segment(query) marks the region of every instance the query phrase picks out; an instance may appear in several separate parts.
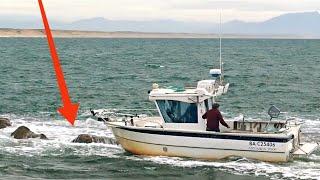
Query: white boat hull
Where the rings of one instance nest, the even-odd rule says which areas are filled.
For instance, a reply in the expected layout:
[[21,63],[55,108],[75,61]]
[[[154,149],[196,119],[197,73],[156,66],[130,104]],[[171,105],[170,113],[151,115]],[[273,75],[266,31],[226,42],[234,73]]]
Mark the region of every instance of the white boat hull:
[[263,136],[259,137],[253,136],[248,136],[230,135],[226,133],[202,132],[204,133],[153,130],[152,128],[146,129],[136,128],[132,127],[110,126],[117,140],[125,150],[134,154],[142,155],[161,156],[170,156],[187,157],[203,159],[221,159],[233,156],[238,156],[265,161],[276,162],[285,162],[290,159],[293,146],[293,140],[291,136],[278,138]]

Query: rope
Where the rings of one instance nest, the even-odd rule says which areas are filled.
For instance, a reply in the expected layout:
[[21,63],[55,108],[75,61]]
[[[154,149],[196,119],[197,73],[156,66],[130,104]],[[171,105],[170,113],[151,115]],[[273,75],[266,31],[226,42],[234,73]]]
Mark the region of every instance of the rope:
[[305,153],[305,154],[309,154],[308,153],[301,149],[299,145],[298,148],[298,149]]

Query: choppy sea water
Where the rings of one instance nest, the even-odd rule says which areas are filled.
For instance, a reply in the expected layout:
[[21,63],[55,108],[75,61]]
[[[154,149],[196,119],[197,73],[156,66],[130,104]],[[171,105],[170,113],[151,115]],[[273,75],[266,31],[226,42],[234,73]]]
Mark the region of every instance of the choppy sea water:
[[[208,70],[214,66],[218,68],[218,41],[214,39],[57,39],[56,43],[72,100],[81,104],[78,120],[73,128],[57,114],[56,109],[61,105],[51,61],[45,38],[0,38],[0,117],[9,117],[14,126],[0,130],[0,179],[35,179],[39,178],[72,179],[176,179],[180,178],[191,179],[313,179],[320,179],[320,149],[308,158],[296,159],[287,163],[269,163],[240,158],[234,158],[218,161],[207,161],[184,158],[136,156],[126,152],[120,146],[108,144],[79,144],[70,142],[79,134],[86,133],[113,138],[112,133],[102,124],[90,119],[89,108],[124,109],[153,109],[153,104],[148,101],[147,92],[155,82],[162,86],[179,86],[194,84],[199,80],[208,78]],[[275,104],[285,113],[284,117],[294,117],[303,121],[304,139],[311,141],[320,141],[320,112],[320,61],[320,40],[238,40],[228,39],[223,41],[223,57],[225,65],[225,78],[231,84],[228,94],[218,99],[225,116],[231,118],[243,113],[246,119],[268,118],[266,112],[270,105]],[[20,125],[25,125],[35,132],[46,134],[50,140],[16,140],[9,136]]]

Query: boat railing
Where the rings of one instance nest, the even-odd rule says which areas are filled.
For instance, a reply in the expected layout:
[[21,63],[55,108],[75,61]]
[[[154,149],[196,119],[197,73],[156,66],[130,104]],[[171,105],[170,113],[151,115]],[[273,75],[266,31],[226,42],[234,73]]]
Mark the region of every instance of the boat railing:
[[96,117],[99,119],[97,120],[106,121],[115,121],[128,117],[146,117],[153,116],[157,115],[157,109],[118,109],[115,108],[111,109],[98,109],[96,110],[90,109],[91,114]]
[[[263,133],[273,133],[280,132],[280,128],[281,129],[286,127],[286,122],[284,121],[263,121],[245,120],[246,121],[240,120],[236,120],[238,121],[233,121],[233,127],[232,131],[243,132]],[[271,127],[268,129],[266,128]],[[272,127],[272,131],[271,129]]]

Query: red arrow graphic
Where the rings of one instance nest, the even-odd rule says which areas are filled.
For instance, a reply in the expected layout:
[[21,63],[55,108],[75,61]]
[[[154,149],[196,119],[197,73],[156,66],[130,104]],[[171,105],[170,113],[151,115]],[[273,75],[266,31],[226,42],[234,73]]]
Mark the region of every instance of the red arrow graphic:
[[40,8],[41,14],[43,21],[50,51],[55,72],[57,81],[58,87],[60,91],[63,105],[62,107],[58,108],[58,110],[63,117],[66,118],[73,126],[77,116],[79,105],[78,103],[73,103],[71,102],[67,86],[65,81],[63,72],[55,46],[55,45],[49,25],[46,15],[42,0],[38,0],[38,1]]

